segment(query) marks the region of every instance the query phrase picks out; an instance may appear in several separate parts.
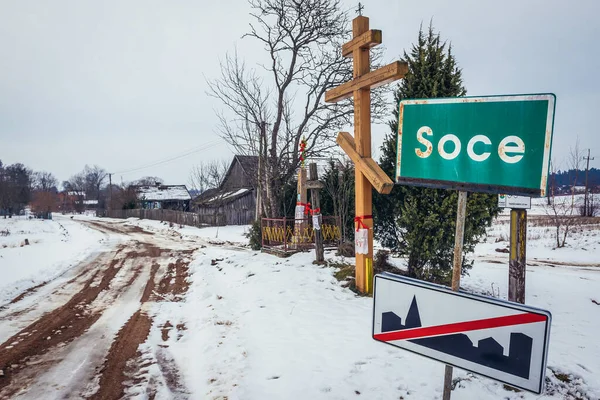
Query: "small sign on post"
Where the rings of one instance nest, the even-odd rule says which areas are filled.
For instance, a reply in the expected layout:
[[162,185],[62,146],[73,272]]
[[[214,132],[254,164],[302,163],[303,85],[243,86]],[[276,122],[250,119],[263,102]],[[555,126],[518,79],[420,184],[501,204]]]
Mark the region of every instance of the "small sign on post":
[[498,197],[498,205],[500,208],[523,209],[531,209],[531,197],[525,196],[508,195],[504,194],[500,194]]
[[387,273],[375,276],[375,281],[372,335],[374,339],[442,362],[480,374],[518,388],[540,394],[543,389],[550,332],[551,314],[547,311],[489,297],[452,291],[446,287]]

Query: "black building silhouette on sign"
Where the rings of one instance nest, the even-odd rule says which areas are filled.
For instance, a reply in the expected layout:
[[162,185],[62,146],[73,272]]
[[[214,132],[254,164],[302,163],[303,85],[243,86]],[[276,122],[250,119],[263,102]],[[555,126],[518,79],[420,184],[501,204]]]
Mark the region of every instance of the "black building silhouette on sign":
[[[466,334],[454,334],[407,340],[413,343],[447,354],[520,377],[529,379],[529,375],[533,341],[531,337],[521,333],[510,333],[509,356],[503,356],[503,348],[492,336],[478,341],[476,347]],[[387,332],[422,327],[415,295],[412,301],[407,316],[405,325],[402,324],[402,319],[393,312],[382,312],[382,333]]]

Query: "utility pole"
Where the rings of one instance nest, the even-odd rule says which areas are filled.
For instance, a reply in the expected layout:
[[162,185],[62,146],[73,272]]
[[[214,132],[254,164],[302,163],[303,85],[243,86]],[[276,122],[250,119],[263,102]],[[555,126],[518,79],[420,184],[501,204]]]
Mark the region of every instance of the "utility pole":
[[266,136],[266,124],[263,120],[260,124],[260,131],[259,144],[258,161],[257,184],[256,209],[255,216],[256,220],[262,217],[263,211],[262,202],[263,188],[264,162],[263,152],[264,150],[264,144]]
[[109,208],[109,214],[112,209],[112,173],[109,173],[109,205],[108,210]]
[[589,209],[588,184],[588,180],[589,164],[590,160],[594,160],[594,157],[590,157],[590,149],[588,149],[588,153],[587,157],[583,157],[583,159],[587,161],[586,164],[585,185],[584,206],[584,216],[590,216],[591,213]]

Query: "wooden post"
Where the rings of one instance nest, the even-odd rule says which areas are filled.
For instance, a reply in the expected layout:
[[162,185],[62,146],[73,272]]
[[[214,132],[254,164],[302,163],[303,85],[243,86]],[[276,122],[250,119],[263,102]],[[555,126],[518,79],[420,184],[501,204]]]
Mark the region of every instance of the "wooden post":
[[526,243],[527,221],[527,211],[524,209],[512,209],[510,217],[510,250],[509,271],[508,300],[524,304],[525,302],[525,287],[526,265]]
[[369,58],[370,48],[381,43],[382,35],[380,30],[369,30],[369,18],[361,15],[352,20],[352,28],[353,36],[352,40],[342,46],[342,56],[353,58],[353,80],[327,91],[325,97],[325,102],[337,102],[354,96],[354,138],[343,132],[338,136],[337,142],[351,158],[355,164],[355,217],[361,221],[356,225],[368,228],[368,254],[356,254],[356,264],[355,279],[357,289],[363,293],[372,293],[373,237],[372,202],[372,188],[388,195],[393,187],[393,182],[371,158],[371,130],[370,89],[402,78],[409,71],[406,62],[396,62],[370,72]]
[[[371,289],[368,284],[368,278],[372,273],[373,247],[373,217],[364,218],[372,215],[372,187],[361,170],[355,168],[355,182],[356,186],[355,213],[356,217],[363,217],[363,223],[369,229],[368,248],[368,254],[356,254],[356,285],[361,292],[371,293]],[[356,150],[361,157],[371,158],[371,121],[370,98],[370,90],[359,89],[354,91],[353,95],[355,103],[354,119]],[[369,54],[369,49],[359,49],[354,57],[353,70],[353,78],[358,78],[370,71]],[[357,37],[369,30],[369,22],[368,18],[360,16],[353,20],[352,25],[353,36]]]
[[315,229],[315,225],[313,222],[313,229],[315,237],[315,244],[316,262],[320,263],[324,262],[324,253],[323,238],[321,228],[322,222],[320,208],[320,190],[324,184],[318,181],[317,163],[309,163],[309,181],[307,181],[307,186],[311,191],[311,205],[313,210],[318,210],[313,215],[313,221],[315,217],[318,219],[318,229]]
[[[299,170],[298,176],[297,191],[297,196],[296,211],[300,205],[304,209],[307,203],[307,199],[306,180],[307,182],[306,170],[304,166],[301,166]],[[303,239],[304,229],[307,226],[306,221],[307,216],[303,213],[301,217],[295,210],[295,219],[294,228],[295,243],[296,247],[301,247]]]
[[[463,256],[463,251],[464,231],[466,214],[467,192],[463,191],[459,191],[458,196],[457,212],[455,236],[455,241],[453,262],[452,285],[452,291],[459,291]],[[446,365],[445,368],[443,395],[443,400],[449,400],[451,396],[451,390],[453,370],[453,366]]]
[[264,160],[263,153],[264,147],[263,143],[265,139],[266,133],[266,124],[263,120],[260,124],[260,131],[258,159],[257,184],[257,189],[255,213],[255,219],[257,220],[262,217],[263,213],[262,201],[263,189],[264,165]]

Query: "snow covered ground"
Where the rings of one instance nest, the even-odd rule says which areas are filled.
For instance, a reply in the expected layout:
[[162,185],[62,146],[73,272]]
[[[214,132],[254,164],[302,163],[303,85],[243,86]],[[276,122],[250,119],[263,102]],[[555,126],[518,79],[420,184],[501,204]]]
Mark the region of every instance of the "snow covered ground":
[[[157,398],[234,399],[441,399],[444,365],[374,341],[371,337],[372,299],[356,295],[341,285],[334,276],[336,268],[313,265],[314,253],[300,253],[285,259],[247,249],[245,235],[249,227],[181,228],[157,221],[101,219],[138,227],[154,233],[184,240],[196,240],[200,247],[189,266],[190,286],[183,302],[151,302],[144,306],[157,326],[139,349],[147,363],[138,376],[158,385]],[[555,249],[551,228],[530,225],[528,233],[527,304],[551,310],[553,317],[547,374],[547,390],[543,396],[507,390],[502,384],[458,369],[453,372],[456,384],[452,399],[600,399],[600,225],[579,227],[565,248]],[[495,251],[508,245],[508,224],[500,219],[489,231],[488,238],[476,247],[474,267],[462,282],[466,290],[507,298],[508,255]],[[66,264],[57,259],[34,271],[48,271],[48,275],[61,273],[74,260],[108,239],[76,223],[78,219],[95,219],[83,216],[35,223],[60,223],[76,237],[71,246],[58,252]],[[170,363],[177,365],[180,376],[171,377],[179,383],[174,389],[160,367]],[[40,233],[48,245],[61,246],[61,230]],[[143,390],[135,385],[126,392],[136,398],[147,398]],[[25,268],[25,259],[12,258],[13,268]],[[327,252],[326,259],[354,263],[353,259],[343,259]],[[29,249],[25,247],[0,248],[3,257],[12,249]],[[10,232],[11,244],[20,240]],[[29,256],[34,263],[45,257]],[[401,267],[403,259],[394,259]]]
[[[109,248],[106,236],[95,230],[90,229],[68,218],[55,214],[55,220],[28,219],[22,216],[10,218],[0,218],[0,306],[24,291],[42,283],[56,278],[72,267],[101,249]],[[30,245],[24,244],[27,239]]]
[[[170,228],[164,223],[131,219],[125,222],[158,232],[176,232],[186,239],[195,236],[216,243],[227,243],[233,247],[206,247],[191,265],[192,284],[184,303],[157,303],[152,311],[155,321],[186,327],[185,333],[168,337],[169,355],[181,367],[188,390],[197,398],[260,399],[300,398],[331,399],[363,398],[374,399],[408,398],[425,399],[441,398],[444,365],[416,355],[375,342],[371,338],[372,299],[358,296],[341,286],[333,276],[335,269],[313,265],[314,253],[296,254],[286,260],[240,248],[248,227],[194,228]],[[554,249],[553,229],[530,226],[529,235],[527,281],[527,304],[551,310],[553,318],[547,374],[547,392],[542,396],[506,390],[500,383],[456,369],[454,376],[458,383],[452,399],[510,399],[567,398],[600,399],[600,342],[597,337],[600,327],[600,228],[596,225],[578,229],[563,249]],[[495,251],[508,245],[508,223],[498,221],[489,231],[488,238],[476,248],[474,269],[463,280],[463,289],[507,299],[508,255]],[[166,343],[156,334],[143,345],[155,349]],[[331,253],[326,258],[340,260]]]

